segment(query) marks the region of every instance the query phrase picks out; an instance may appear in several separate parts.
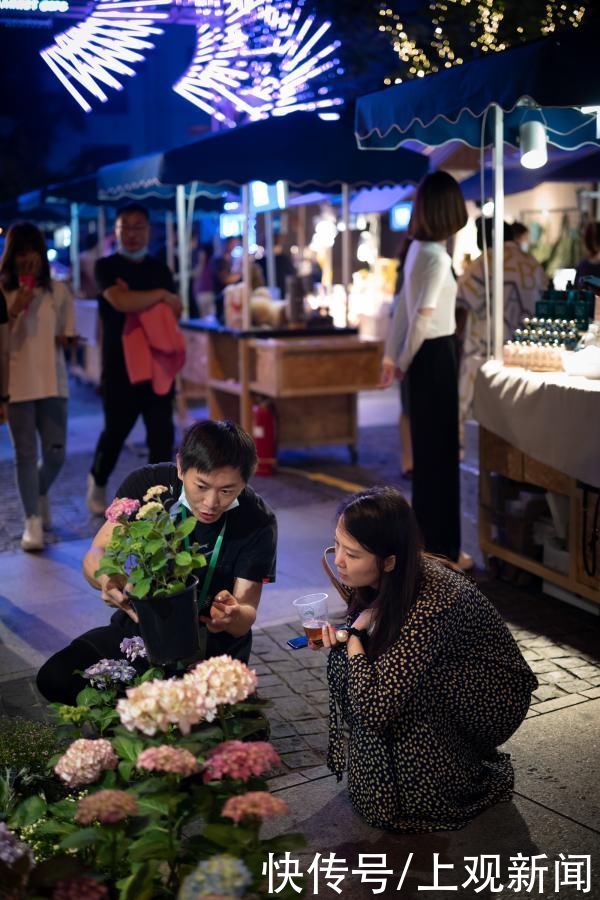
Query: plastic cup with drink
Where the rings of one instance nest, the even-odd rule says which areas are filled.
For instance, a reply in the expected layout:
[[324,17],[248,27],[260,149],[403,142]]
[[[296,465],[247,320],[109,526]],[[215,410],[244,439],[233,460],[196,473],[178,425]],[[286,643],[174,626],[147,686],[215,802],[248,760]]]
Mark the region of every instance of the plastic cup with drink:
[[328,616],[327,603],[328,595],[325,593],[315,593],[302,596],[292,602],[299,616],[308,639],[317,645],[322,645],[322,629],[324,625],[328,624]]
[[22,273],[24,274],[19,274],[18,278],[19,286],[24,287],[30,290],[34,290],[36,283],[36,275],[29,273]]

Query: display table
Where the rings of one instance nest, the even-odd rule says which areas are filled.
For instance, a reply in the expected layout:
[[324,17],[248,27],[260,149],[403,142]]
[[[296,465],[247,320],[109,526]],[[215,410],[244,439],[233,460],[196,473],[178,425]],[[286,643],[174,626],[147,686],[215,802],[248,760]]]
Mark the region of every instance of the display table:
[[383,342],[360,338],[354,328],[255,330],[241,331],[227,328],[202,320],[191,320],[181,323],[183,330],[205,334],[207,342],[207,394],[210,418],[237,420],[248,432],[252,433],[252,405],[265,400],[273,405],[277,420],[277,449],[335,444],[347,444],[352,460],[356,459],[357,429],[357,393],[361,390],[376,387],[380,377]]
[[[600,538],[598,532],[598,505],[600,501],[600,382],[558,373],[537,373],[503,366],[499,362],[489,361],[481,368],[475,381],[474,414],[480,426],[480,476],[479,533],[482,551],[541,577],[570,592],[600,604]],[[529,485],[568,498],[569,520],[567,549],[568,553],[568,572],[561,573],[539,561],[502,544],[492,533],[497,514],[495,508],[494,475],[500,475],[521,485]]]

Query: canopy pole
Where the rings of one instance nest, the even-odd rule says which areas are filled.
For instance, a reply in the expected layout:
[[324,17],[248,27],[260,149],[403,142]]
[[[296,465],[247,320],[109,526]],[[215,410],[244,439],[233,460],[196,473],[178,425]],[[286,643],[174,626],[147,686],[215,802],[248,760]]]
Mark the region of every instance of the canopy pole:
[[70,204],[70,212],[71,218],[70,225],[71,239],[69,251],[71,268],[71,275],[72,285],[74,293],[78,294],[81,286],[79,251],[80,236],[79,217],[79,204],[75,202]]
[[242,282],[243,286],[242,305],[242,328],[246,330],[250,329],[251,325],[250,305],[251,283],[251,268],[249,252],[249,216],[250,212],[249,191],[249,185],[245,183],[242,187],[242,202],[243,222],[242,243],[243,247],[242,270]]
[[100,206],[98,209],[97,218],[97,247],[99,256],[104,256],[104,247],[106,236],[106,216],[104,207]]
[[342,219],[344,227],[342,233],[342,278],[345,294],[345,324],[348,325],[349,315],[350,285],[351,278],[350,241],[349,185],[346,183],[342,183]]
[[173,273],[175,270],[175,244],[174,225],[173,212],[168,210],[165,214],[166,253],[167,263],[169,268]]
[[182,301],[183,309],[183,318],[189,318],[189,290],[188,257],[186,239],[187,234],[186,219],[186,206],[185,185],[176,185],[176,205],[178,249],[179,293]]
[[303,259],[306,245],[306,207],[303,203],[301,206],[297,207],[298,211],[298,256],[301,261]]
[[494,214],[492,284],[493,312],[493,358],[501,361],[503,357],[504,329],[504,176],[503,161],[504,127],[503,123],[504,115],[501,106],[495,105],[493,159],[494,183]]
[[273,218],[271,210],[265,213],[265,248],[266,262],[267,282],[268,288],[274,288],[276,285],[274,252],[273,231]]

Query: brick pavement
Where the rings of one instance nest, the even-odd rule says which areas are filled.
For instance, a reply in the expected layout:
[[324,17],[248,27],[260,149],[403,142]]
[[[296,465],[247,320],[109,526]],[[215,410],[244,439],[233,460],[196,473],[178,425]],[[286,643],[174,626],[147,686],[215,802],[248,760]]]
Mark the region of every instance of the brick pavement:
[[[258,695],[269,702],[266,712],[271,724],[271,739],[280,754],[282,764],[273,774],[269,782],[272,790],[279,790],[322,778],[330,774],[325,764],[328,727],[328,696],[326,674],[326,654],[304,650],[293,651],[285,643],[300,632],[294,622],[255,630],[251,663],[259,676]],[[600,652],[598,648],[598,623],[590,616],[543,595],[481,577],[481,587],[501,612],[540,683],[534,694],[528,717],[534,717],[600,697]],[[46,719],[47,711],[34,686],[34,671],[0,685],[0,713]]]

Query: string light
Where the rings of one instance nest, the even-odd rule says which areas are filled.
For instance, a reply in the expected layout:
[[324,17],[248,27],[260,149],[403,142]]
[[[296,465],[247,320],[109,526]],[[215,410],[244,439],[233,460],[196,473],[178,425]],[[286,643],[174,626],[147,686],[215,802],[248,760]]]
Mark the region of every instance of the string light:
[[384,84],[398,83],[398,76],[421,78],[439,70],[462,64],[465,59],[475,55],[501,52],[514,44],[551,34],[558,30],[581,25],[587,11],[594,0],[580,0],[576,2],[545,0],[541,3],[531,0],[523,0],[519,3],[509,3],[504,0],[432,0],[429,4],[429,35],[424,37],[423,12],[416,13],[414,22],[393,12],[386,4],[380,4],[378,12],[383,21],[379,26],[379,31],[388,33],[393,50],[398,56],[399,70],[388,74],[384,79]]

